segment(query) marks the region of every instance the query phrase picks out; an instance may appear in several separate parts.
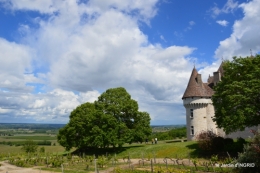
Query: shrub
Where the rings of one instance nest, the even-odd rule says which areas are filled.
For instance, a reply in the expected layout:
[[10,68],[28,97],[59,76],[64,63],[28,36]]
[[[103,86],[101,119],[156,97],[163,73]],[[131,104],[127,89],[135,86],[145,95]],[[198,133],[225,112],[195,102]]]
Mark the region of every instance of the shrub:
[[237,143],[245,144],[246,143],[245,139],[244,139],[240,137],[238,138],[237,139]]
[[[253,130],[251,131],[254,135],[254,136],[250,144],[248,145],[244,145],[244,152],[239,154],[238,159],[234,162],[239,163],[253,163],[254,165],[254,167],[238,167],[236,168],[238,172],[242,173],[246,173],[255,172],[259,171],[260,165],[260,132],[254,131]],[[242,139],[238,139],[237,143],[244,143],[245,141],[241,138]]]
[[223,151],[224,147],[224,138],[219,136],[215,137],[212,139],[212,146],[211,151],[216,152]]
[[43,147],[41,147],[39,151],[41,153],[45,153],[45,148]]
[[36,142],[35,144],[35,142],[31,140],[27,140],[24,144],[22,148],[20,148],[26,152],[26,153],[30,153],[28,152],[32,153],[36,152],[38,147],[37,144]]
[[217,137],[219,136],[212,131],[208,130],[209,131],[203,131],[199,133],[196,137],[197,142],[198,140],[198,145],[201,150],[206,152],[211,151],[212,151],[213,144],[213,140],[216,136]]
[[39,145],[46,145],[51,146],[51,142],[49,141],[43,140],[45,141],[40,141],[36,144]]
[[235,148],[237,148],[236,145],[237,147],[237,143],[234,143],[233,139],[229,138],[225,138],[224,141],[224,150],[230,152],[237,151],[237,149]]
[[228,145],[232,145],[234,142],[232,138],[225,138],[224,140],[224,144],[225,146]]

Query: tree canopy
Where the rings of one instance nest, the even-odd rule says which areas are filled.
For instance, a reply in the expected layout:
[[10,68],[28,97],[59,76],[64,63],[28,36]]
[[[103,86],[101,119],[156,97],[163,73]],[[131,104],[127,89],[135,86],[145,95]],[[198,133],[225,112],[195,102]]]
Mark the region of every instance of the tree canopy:
[[232,61],[226,61],[223,63],[224,75],[221,81],[214,87],[213,104],[215,108],[215,117],[212,119],[215,121],[219,128],[223,128],[226,133],[233,132],[239,130],[243,130],[247,127],[255,126],[260,124],[260,55],[256,55],[255,57],[251,57],[241,58],[234,57]]
[[124,88],[120,87],[107,90],[97,98],[99,99],[93,103],[85,103],[79,106],[71,112],[70,116],[70,120],[68,124],[64,127],[59,130],[58,138],[58,142],[69,151],[72,147],[81,148],[87,148],[92,147],[105,148],[110,146],[117,147],[121,147],[124,143],[141,142],[145,139],[145,137],[151,134],[150,119],[150,115],[146,112],[142,112],[138,111],[138,104],[135,100],[131,99],[131,97]]
[[35,142],[32,140],[26,140],[26,141],[23,145],[21,149],[25,151],[27,153],[35,153],[36,152],[38,147],[36,142]]

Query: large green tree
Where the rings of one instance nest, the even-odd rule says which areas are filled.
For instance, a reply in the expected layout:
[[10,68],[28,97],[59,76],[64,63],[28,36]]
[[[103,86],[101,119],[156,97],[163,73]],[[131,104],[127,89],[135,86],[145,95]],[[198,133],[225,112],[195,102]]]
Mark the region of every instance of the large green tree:
[[251,57],[241,58],[234,57],[232,61],[226,61],[223,63],[224,75],[221,82],[220,82],[214,87],[213,104],[215,108],[215,116],[213,119],[220,128],[223,128],[226,133],[233,132],[239,130],[243,130],[247,127],[255,126],[260,124],[260,55],[256,55],[255,57]]
[[135,100],[131,99],[131,97],[124,88],[120,87],[121,88],[115,88],[109,89],[99,96],[97,101],[93,103],[85,103],[79,106],[71,112],[70,117],[70,121],[66,126],[59,130],[58,138],[58,142],[64,147],[68,150],[73,147],[80,148],[87,148],[92,147],[105,148],[110,146],[117,147],[121,147],[124,143],[141,142],[148,136],[151,134],[150,119],[150,115],[146,112],[142,112],[138,111],[138,104]]

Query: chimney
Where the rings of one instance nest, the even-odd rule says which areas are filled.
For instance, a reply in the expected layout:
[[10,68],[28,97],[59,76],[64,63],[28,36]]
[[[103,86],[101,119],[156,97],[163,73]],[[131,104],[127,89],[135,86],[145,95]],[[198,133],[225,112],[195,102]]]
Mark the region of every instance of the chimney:
[[215,87],[220,80],[221,82],[221,75],[219,71],[213,73],[214,75],[214,85]]
[[197,75],[196,79],[198,84],[201,86],[203,85],[202,78],[201,79],[201,74],[197,74]]

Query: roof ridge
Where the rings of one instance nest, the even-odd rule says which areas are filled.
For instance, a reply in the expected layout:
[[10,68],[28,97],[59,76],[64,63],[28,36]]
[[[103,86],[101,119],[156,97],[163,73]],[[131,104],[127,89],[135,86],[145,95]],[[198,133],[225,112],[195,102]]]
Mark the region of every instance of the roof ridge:
[[195,67],[194,67],[191,74],[187,87],[182,98],[182,99],[190,97],[197,97],[195,96],[202,97],[211,97],[213,93],[213,90],[209,87],[207,83],[203,83],[201,78],[201,74],[199,74]]

